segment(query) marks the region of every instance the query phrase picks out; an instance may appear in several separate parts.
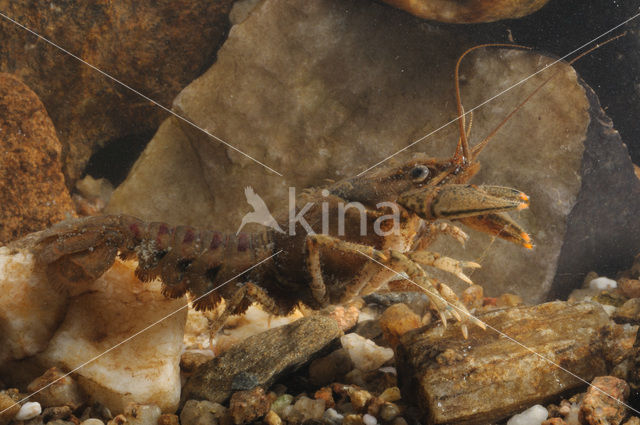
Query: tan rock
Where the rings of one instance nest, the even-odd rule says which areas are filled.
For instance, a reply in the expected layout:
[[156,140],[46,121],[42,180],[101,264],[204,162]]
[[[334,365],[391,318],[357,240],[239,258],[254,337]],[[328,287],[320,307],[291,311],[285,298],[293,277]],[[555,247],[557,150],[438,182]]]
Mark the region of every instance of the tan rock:
[[40,402],[44,407],[57,406],[68,406],[74,411],[85,402],[86,398],[82,393],[77,383],[73,377],[65,375],[62,371],[55,367],[48,370],[42,375],[28,385],[27,390],[31,393],[35,393],[33,399]]
[[380,326],[386,339],[392,346],[396,346],[399,342],[399,338],[405,333],[410,330],[417,328],[421,326],[421,318],[415,313],[405,304],[399,303],[400,304],[395,304],[387,308],[379,319]]
[[62,172],[62,145],[57,138],[55,129],[44,106],[36,94],[16,77],[9,74],[0,74],[0,150],[2,154],[0,164],[0,244],[9,242],[34,231],[42,230],[52,224],[74,214],[74,205],[67,190]]
[[549,0],[474,0],[462,2],[454,0],[382,0],[387,3],[406,11],[421,18],[451,23],[472,23],[491,22],[504,19],[516,19],[534,13],[545,5]]
[[[227,15],[233,1],[195,2],[187,0],[144,1],[115,3],[103,0],[92,2],[61,2],[53,4],[45,0],[26,2],[1,0],[0,8],[7,15],[167,107],[178,92],[212,62],[217,48],[228,30]],[[154,130],[166,113],[156,106],[103,76],[73,58],[58,51],[48,44],[34,39],[33,35],[8,22],[0,32],[0,71],[15,73],[38,93],[50,114],[65,146],[65,174],[72,182],[79,178],[92,152],[109,141]]]
[[510,337],[506,338],[491,329],[469,328],[469,339],[462,339],[458,323],[443,329],[441,325],[409,332],[404,335],[396,351],[396,362],[403,399],[418,406],[433,424],[456,423],[481,424],[493,422],[522,411],[522,406],[530,406],[574,388],[580,387],[583,383],[551,363],[559,364],[584,379],[589,379],[606,371],[605,353],[609,348],[602,335],[607,335],[610,322],[607,315],[598,304],[585,302],[573,304],[558,301],[531,307],[517,307],[489,312],[478,316],[482,320]]
[[630,391],[628,384],[621,379],[610,376],[599,376],[594,379],[588,389],[581,406],[579,414],[582,422],[592,425],[608,424],[615,425],[619,425],[626,414],[627,408],[624,404],[626,401]]

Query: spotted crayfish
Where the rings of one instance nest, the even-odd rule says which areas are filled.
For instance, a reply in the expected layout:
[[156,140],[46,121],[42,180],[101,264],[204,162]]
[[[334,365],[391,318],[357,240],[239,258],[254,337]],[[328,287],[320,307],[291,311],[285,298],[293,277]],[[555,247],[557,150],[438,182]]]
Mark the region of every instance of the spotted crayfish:
[[[225,308],[212,327],[218,329],[230,314],[241,314],[253,302],[259,303],[266,311],[275,315],[286,315],[301,303],[313,309],[345,302],[383,287],[400,274],[424,290],[443,322],[452,317],[462,322],[462,332],[467,335],[466,322],[483,325],[471,317],[450,288],[427,274],[426,267],[444,270],[470,283],[466,270],[480,267],[476,263],[456,260],[425,250],[438,234],[445,234],[463,242],[467,236],[451,222],[460,223],[531,249],[530,237],[504,212],[528,207],[528,197],[518,190],[499,186],[475,186],[467,183],[479,169],[478,156],[491,136],[472,147],[468,141],[471,124],[466,122],[460,100],[458,70],[463,54],[456,65],[456,81],[460,134],[456,150],[450,158],[440,159],[419,156],[399,166],[376,169],[361,176],[338,181],[325,187],[307,190],[301,202],[316,201],[304,214],[305,221],[313,225],[321,222],[323,215],[344,213],[344,228],[332,221],[323,234],[309,234],[295,224],[296,231],[284,234],[270,228],[254,233],[226,234],[184,226],[173,227],[163,223],[148,223],[126,215],[98,216],[65,221],[36,235],[34,253],[37,261],[46,267],[49,279],[61,287],[98,278],[112,265],[118,255],[122,259],[137,259],[136,276],[143,281],[161,278],[165,296],[176,298],[190,292],[196,309],[214,309],[224,298]],[[285,216],[278,224],[289,229],[289,218]],[[238,275],[245,284],[226,283]],[[396,220],[380,220],[394,211]],[[344,208],[358,202],[363,208]],[[255,264],[268,259],[258,267],[252,268]],[[384,202],[385,208],[376,207]]]

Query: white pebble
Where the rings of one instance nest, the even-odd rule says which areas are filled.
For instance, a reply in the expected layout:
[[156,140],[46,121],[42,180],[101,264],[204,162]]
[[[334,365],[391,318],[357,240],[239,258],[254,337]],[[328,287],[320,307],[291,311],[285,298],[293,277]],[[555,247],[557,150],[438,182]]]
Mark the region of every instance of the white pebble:
[[589,289],[604,290],[613,289],[617,288],[617,281],[604,277],[599,277],[594,279],[589,282]]
[[608,315],[608,316],[612,316],[615,312],[617,309],[615,306],[603,304],[601,306]]
[[507,425],[540,425],[543,421],[547,419],[548,415],[547,409],[540,405],[535,405],[521,413],[515,415],[508,420]]
[[397,375],[397,371],[395,367],[389,366],[385,367],[381,367],[379,370],[380,372],[394,374],[392,375]]
[[14,419],[17,420],[23,420],[21,421],[28,420],[34,418],[39,415],[42,411],[41,405],[37,402],[27,402],[23,405],[22,405],[19,411],[16,415]]
[[322,417],[324,419],[333,424],[337,425],[342,423],[344,418],[344,416],[336,411],[336,410],[332,408],[328,408],[324,413]]
[[102,420],[95,418],[89,418],[80,423],[80,425],[104,425],[104,423]]
[[362,419],[365,425],[377,425],[377,419],[373,416],[369,414],[364,414]]
[[356,368],[362,371],[369,371],[377,369],[389,360],[393,358],[394,354],[392,349],[378,346],[372,341],[354,333],[350,333],[341,337],[341,343],[343,347],[347,352],[353,363]]

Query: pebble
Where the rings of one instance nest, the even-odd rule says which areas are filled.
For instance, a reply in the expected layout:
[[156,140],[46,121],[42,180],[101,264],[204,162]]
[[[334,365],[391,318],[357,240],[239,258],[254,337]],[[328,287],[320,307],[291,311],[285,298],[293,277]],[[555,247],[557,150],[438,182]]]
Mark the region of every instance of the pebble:
[[417,328],[421,326],[421,317],[412,311],[406,304],[398,303],[399,304],[394,304],[387,308],[380,317],[379,324],[387,341],[393,346],[397,346],[399,342],[399,338],[405,333],[410,330]]
[[239,391],[234,393],[231,397],[229,404],[229,411],[234,423],[237,425],[248,423],[264,416],[269,410],[273,400],[265,393],[263,387],[257,387],[251,390]]
[[311,399],[305,396],[301,396],[296,402],[293,406],[293,410],[299,413],[302,417],[302,421],[310,419],[320,419],[325,411],[325,401],[320,399],[318,400]]
[[42,413],[42,419],[45,424],[52,420],[63,419],[68,419],[72,414],[72,410],[69,406],[63,405],[65,406],[61,406],[49,407],[45,408]]
[[353,369],[353,364],[348,353],[343,347],[326,356],[313,360],[309,366],[309,378],[312,384],[319,386],[324,386],[336,381],[339,378]]
[[618,279],[618,284],[623,294],[629,298],[640,298],[640,280],[636,279],[624,278]]
[[365,425],[377,425],[378,422],[376,418],[373,416],[369,414],[364,414],[362,418],[363,421]]
[[290,406],[293,401],[294,397],[289,394],[282,394],[272,403],[270,409],[272,410],[282,418],[284,410],[287,406]]
[[344,419],[344,416],[336,411],[336,410],[332,408],[329,408],[323,413],[322,418],[323,419],[334,425],[338,425],[342,423]]
[[364,422],[362,416],[358,414],[349,414],[345,416],[343,420],[342,425],[364,425]]
[[589,283],[589,288],[599,290],[606,290],[613,289],[617,288],[617,281],[604,277],[597,277],[599,278],[592,279]]
[[386,389],[380,394],[379,398],[386,402],[393,402],[401,399],[401,393],[399,388],[397,387],[390,387]]
[[28,420],[33,418],[39,415],[42,411],[40,403],[36,402],[25,402],[21,407],[14,419],[20,421]]
[[540,405],[535,405],[521,413],[517,414],[512,417],[507,421],[507,425],[540,425],[548,417],[548,413],[547,409]]
[[102,420],[95,418],[90,418],[81,422],[80,425],[104,425],[104,423]]
[[125,407],[124,414],[128,425],[156,425],[162,413],[159,406],[152,404],[146,404],[130,403]]
[[350,333],[341,337],[340,339],[343,347],[347,352],[353,363],[356,368],[363,371],[368,371],[377,369],[388,361],[393,358],[394,354],[391,348],[380,347],[372,341],[364,338],[354,333]]
[[179,418],[177,415],[173,414],[163,414],[158,418],[157,423],[157,425],[179,425]]
[[268,425],[280,425],[282,424],[282,420],[273,410],[269,410],[265,416],[264,418],[264,422]]
[[541,425],[567,425],[565,421],[562,418],[558,417],[554,417],[543,421]]
[[640,323],[640,298],[632,298],[627,301],[621,306],[616,309],[612,316],[613,319],[618,323],[627,323],[636,324]]
[[15,403],[17,402],[6,392],[2,391],[0,394],[0,425],[5,425],[9,423],[15,416],[20,410],[20,405]]
[[625,402],[629,394],[629,386],[624,380],[611,376],[600,376],[593,379],[591,387],[589,387],[581,405],[579,415],[582,424],[598,425],[606,423],[613,425],[620,424],[626,413],[626,406],[613,399],[616,399]]
[[400,414],[400,410],[399,406],[393,403],[389,402],[385,402],[381,407],[379,413],[379,418],[385,421],[390,421],[396,418]]
[[206,400],[201,401],[193,400],[188,400],[185,404],[180,414],[180,425],[206,425],[217,424],[220,418],[224,417],[227,412],[227,409],[218,403],[213,403]]
[[70,376],[66,376],[61,370],[56,367],[52,367],[39,377],[35,379],[28,385],[27,390],[31,393],[38,392],[33,397],[45,407],[68,405],[73,411],[84,403],[85,399],[76,381]]

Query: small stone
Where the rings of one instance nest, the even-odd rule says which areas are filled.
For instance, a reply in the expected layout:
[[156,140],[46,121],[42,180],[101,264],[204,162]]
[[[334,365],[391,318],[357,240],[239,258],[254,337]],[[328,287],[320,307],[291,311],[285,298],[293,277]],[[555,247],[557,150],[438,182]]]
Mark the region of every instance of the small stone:
[[314,400],[304,396],[301,396],[296,402],[293,406],[293,410],[299,413],[302,417],[302,421],[313,419],[320,419],[325,411],[325,404],[324,400]]
[[315,392],[314,397],[315,399],[319,399],[324,401],[326,407],[330,408],[335,406],[335,402],[333,398],[333,393],[330,387],[323,387],[321,388]]
[[181,355],[180,362],[180,368],[182,372],[187,373],[192,373],[200,365],[205,363],[210,360],[214,357],[214,353],[209,350],[187,350]]
[[393,402],[401,399],[401,393],[399,388],[397,387],[390,387],[386,389],[385,389],[382,394],[380,394],[379,398],[380,398],[384,401],[389,402]]
[[624,422],[624,425],[640,425],[640,418],[639,418],[635,416],[628,419],[628,420]]
[[567,425],[565,421],[562,418],[558,417],[554,417],[543,421],[541,424],[542,425]]
[[201,401],[193,400],[188,400],[184,405],[180,414],[180,425],[208,425],[220,423],[220,419],[225,416],[227,409],[219,404],[205,400]]
[[264,422],[268,425],[280,425],[282,424],[282,420],[273,410],[269,410],[265,416],[264,418]]
[[357,324],[359,320],[360,311],[355,305],[351,305],[346,308],[342,306],[336,306],[332,309],[328,315],[335,320],[342,331],[345,332],[353,328]]
[[617,288],[617,281],[604,277],[599,277],[594,279],[589,282],[589,288],[597,290],[608,290]]
[[68,406],[64,406],[48,407],[43,410],[42,415],[43,422],[47,423],[50,421],[58,419],[68,419],[72,414],[72,409]]
[[127,420],[127,424],[132,425],[156,425],[162,413],[160,408],[153,404],[146,404],[130,403],[125,407],[124,414]]
[[350,389],[348,392],[352,405],[358,410],[364,409],[369,401],[373,398],[372,394],[365,390],[354,389]]
[[524,304],[523,298],[517,295],[507,293],[499,296],[496,302],[496,306],[501,307],[513,307]]
[[342,425],[365,425],[363,419],[362,415],[356,414],[349,414],[345,416],[343,420]]
[[593,380],[585,395],[580,409],[579,416],[582,422],[592,425],[599,425],[605,423],[613,425],[620,424],[626,413],[626,406],[618,401],[626,402],[628,396],[630,391],[628,384],[621,379],[610,376],[599,376]]
[[272,403],[270,409],[272,410],[281,417],[283,416],[284,409],[292,404],[294,397],[289,394],[282,394]]
[[336,381],[341,376],[353,369],[353,363],[348,353],[343,347],[326,356],[313,360],[309,366],[309,378],[312,384],[319,386],[326,385]]
[[483,303],[483,287],[479,285],[474,284],[464,289],[461,295],[460,300],[467,308],[470,311],[481,308]]
[[617,323],[625,323],[636,324],[640,323],[640,298],[632,298],[627,301],[621,306],[616,309],[612,315],[613,320]]
[[393,425],[408,425],[407,421],[402,417],[398,417],[393,421]]
[[336,410],[332,408],[328,408],[323,414],[322,419],[327,421],[333,425],[338,425],[342,423],[344,419],[344,416],[336,411]]
[[55,367],[48,370],[41,376],[32,381],[27,388],[29,392],[34,393],[34,399],[38,401],[45,407],[54,406],[68,406],[74,411],[83,404],[85,399],[76,381],[70,376],[66,376],[62,371]]
[[104,423],[102,420],[95,418],[90,418],[81,422],[80,425],[104,425]]
[[21,405],[17,404],[17,400],[14,400],[7,392],[3,391],[0,394],[0,425],[5,425],[9,423],[16,415],[20,411]]
[[393,358],[394,354],[392,349],[378,346],[372,341],[364,338],[354,333],[345,335],[340,339],[343,347],[348,353],[355,367],[360,370],[365,371],[375,370]]
[[177,415],[173,414],[163,414],[158,418],[157,425],[179,425],[179,418]]
[[517,414],[512,417],[507,421],[507,425],[540,425],[548,417],[548,413],[547,409],[540,405],[535,405],[521,413]]
[[122,414],[119,414],[107,422],[107,425],[123,425],[127,422],[127,418]]
[[369,414],[364,414],[362,418],[363,421],[365,425],[377,425],[378,422],[376,418],[373,416]]
[[390,421],[396,418],[401,412],[400,407],[394,403],[386,402],[380,407],[379,416],[382,420],[386,421]]
[[412,311],[406,304],[400,303],[392,305],[385,310],[379,320],[380,326],[387,341],[393,346],[397,345],[401,336],[408,331],[417,328],[421,326],[421,317]]
[[42,411],[41,405],[37,402],[25,402],[21,407],[17,414],[16,414],[14,419],[19,421],[23,421],[28,420],[34,418],[39,415]]
[[269,411],[272,401],[265,393],[263,388],[257,387],[251,390],[239,391],[233,394],[230,401],[229,410],[234,423],[237,425],[248,423],[264,416]]
[[624,278],[618,279],[618,284],[623,294],[629,298],[640,298],[640,280],[636,279]]

